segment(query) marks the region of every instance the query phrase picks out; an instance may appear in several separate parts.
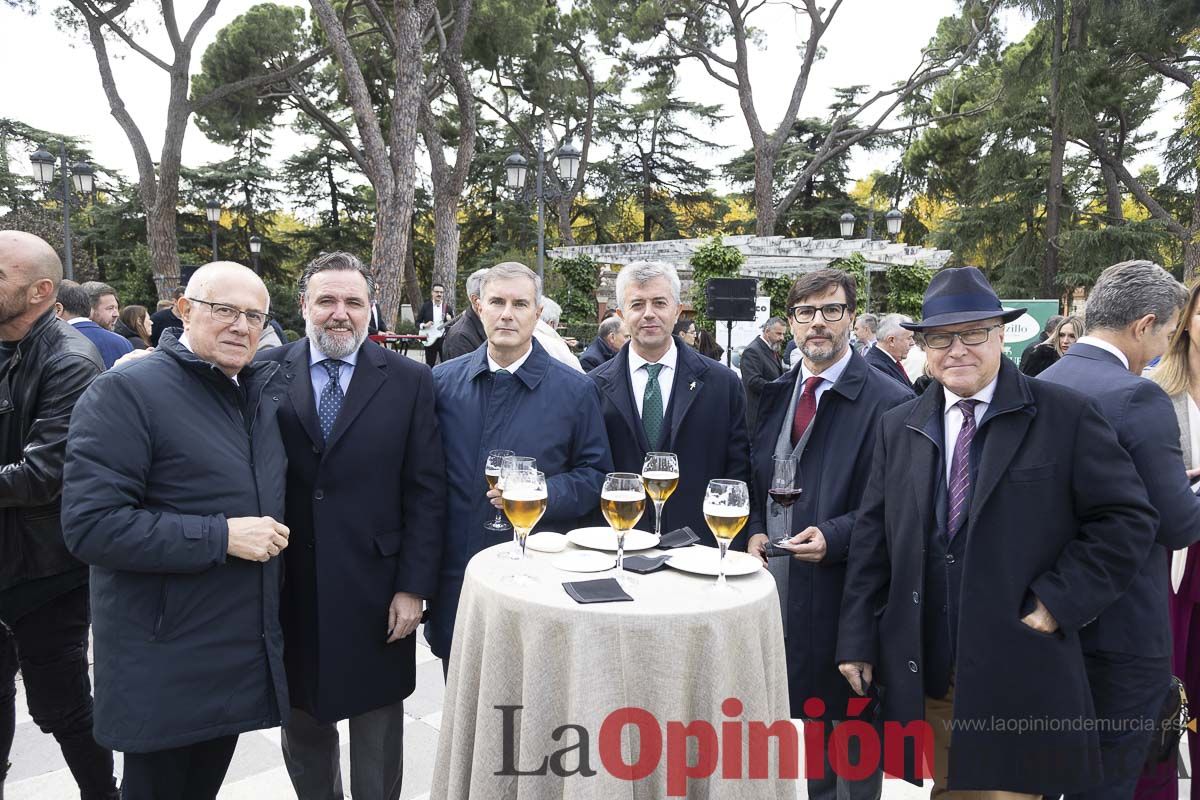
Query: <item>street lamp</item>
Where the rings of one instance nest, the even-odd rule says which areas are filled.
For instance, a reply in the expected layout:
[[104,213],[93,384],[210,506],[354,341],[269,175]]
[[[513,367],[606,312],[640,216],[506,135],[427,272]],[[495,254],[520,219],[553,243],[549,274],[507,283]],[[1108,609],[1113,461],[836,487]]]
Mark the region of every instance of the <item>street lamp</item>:
[[902,214],[894,206],[885,216],[887,229],[889,236],[895,237],[900,231],[902,219]]
[[81,161],[69,167],[65,142],[59,142],[59,159],[42,147],[30,155],[33,176],[40,185],[47,186],[53,181],[56,161],[62,163],[59,170],[62,184],[62,200],[64,243],[64,274],[67,279],[73,279],[73,267],[72,244],[70,221],[70,190],[72,181],[81,194],[90,194],[94,187],[94,170],[89,163]]
[[848,239],[852,236],[856,219],[854,215],[849,212],[845,212],[839,217],[840,232],[843,239]]
[[[542,140],[542,135],[539,129],[537,149],[538,153],[536,185],[534,191],[537,207],[538,244],[537,249],[536,270],[539,277],[544,277],[544,241],[545,235],[544,204],[547,199],[558,199],[567,191],[566,187],[575,181],[581,159],[581,151],[568,139],[554,154],[558,162],[558,173],[560,182],[553,182],[547,187],[544,175],[544,169],[546,154]],[[505,159],[506,185],[511,191],[518,192],[524,188],[528,172],[528,162],[520,153],[514,152]]]
[[259,255],[261,251],[263,242],[262,238],[257,235],[252,235],[249,239],[249,246],[253,261],[253,266],[255,273],[259,272]]
[[[900,231],[902,220],[902,214],[894,207],[884,215],[888,235],[894,238]],[[848,210],[839,217],[840,232],[843,238],[850,238],[853,234],[856,217]],[[866,242],[874,241],[874,226],[875,212],[874,208],[869,208],[867,221]],[[870,312],[870,282],[871,269],[869,263],[865,270],[865,311]]]
[[222,214],[222,208],[220,203],[214,199],[207,201],[205,212],[210,226],[212,241],[212,261],[216,262],[218,259],[218,244],[217,233],[218,223]]

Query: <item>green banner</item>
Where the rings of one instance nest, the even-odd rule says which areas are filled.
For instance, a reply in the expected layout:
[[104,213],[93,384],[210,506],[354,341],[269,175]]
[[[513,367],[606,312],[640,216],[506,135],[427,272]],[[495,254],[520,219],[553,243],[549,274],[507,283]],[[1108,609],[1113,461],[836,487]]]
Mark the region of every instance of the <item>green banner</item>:
[[1041,332],[1049,318],[1059,313],[1059,300],[1019,299],[1006,299],[1001,301],[1004,308],[1026,308],[1027,312],[1019,318],[1007,324],[1005,328],[1004,354],[1015,363],[1019,363],[1021,355],[1028,345],[1037,341]]

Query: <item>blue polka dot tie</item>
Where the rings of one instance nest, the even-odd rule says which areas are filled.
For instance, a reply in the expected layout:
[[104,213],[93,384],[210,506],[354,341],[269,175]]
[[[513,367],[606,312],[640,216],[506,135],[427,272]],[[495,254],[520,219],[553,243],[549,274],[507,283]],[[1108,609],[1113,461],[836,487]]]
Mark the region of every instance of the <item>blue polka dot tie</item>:
[[344,400],[344,393],[340,385],[340,369],[342,362],[338,360],[328,359],[320,362],[327,372],[330,378],[321,392],[318,409],[318,415],[323,437],[327,442]]

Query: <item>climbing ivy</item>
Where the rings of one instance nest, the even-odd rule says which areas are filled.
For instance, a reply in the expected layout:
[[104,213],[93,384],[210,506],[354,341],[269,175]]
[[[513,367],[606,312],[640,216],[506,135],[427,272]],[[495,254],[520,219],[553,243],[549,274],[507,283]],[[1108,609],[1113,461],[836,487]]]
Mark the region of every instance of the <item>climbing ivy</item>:
[[716,324],[705,316],[706,301],[705,296],[705,285],[710,278],[737,277],[745,257],[735,248],[724,245],[720,236],[716,235],[695,251],[690,260],[693,271],[693,281],[690,302],[695,311],[695,320],[698,327],[713,332]]
[[566,323],[595,323],[597,308],[595,299],[599,268],[597,264],[590,256],[581,255],[575,257],[554,260],[554,269],[561,278],[559,296],[555,298],[563,308],[561,322]]

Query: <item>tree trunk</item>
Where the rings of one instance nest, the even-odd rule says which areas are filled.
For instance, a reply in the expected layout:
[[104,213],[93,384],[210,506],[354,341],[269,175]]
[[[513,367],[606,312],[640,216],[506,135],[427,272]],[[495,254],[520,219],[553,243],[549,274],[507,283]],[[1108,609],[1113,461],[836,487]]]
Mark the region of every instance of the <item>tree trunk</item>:
[[756,148],[755,161],[755,184],[754,199],[756,219],[756,236],[774,236],[776,227],[776,215],[773,197],[773,185],[775,158],[773,154],[764,152]]
[[1063,174],[1066,139],[1065,122],[1061,106],[1063,43],[1064,0],[1055,0],[1054,6],[1051,61],[1051,76],[1049,106],[1051,127],[1050,160],[1046,188],[1046,209],[1045,240],[1041,278],[1041,296],[1048,298],[1057,296],[1056,284],[1059,265],[1059,252],[1057,238],[1060,234]]
[[[1185,241],[1183,254],[1184,266],[1184,281],[1190,285],[1200,273],[1200,180],[1194,193],[1190,231],[1191,236],[1190,241]],[[1200,170],[1197,170],[1197,177],[1200,178]]]
[[460,241],[460,232],[458,223],[459,195],[435,190],[434,203],[434,220],[435,236],[434,259],[432,278],[434,284],[443,284],[453,293],[456,281]]
[[415,265],[415,222],[410,225],[410,233],[408,245],[404,261],[404,281],[403,285],[404,295],[415,313],[422,307],[424,298],[421,293]]
[[395,197],[378,197],[376,206],[375,225],[372,247],[374,272],[377,285],[376,295],[381,317],[381,329],[396,330],[396,319],[401,301],[400,287],[410,223],[408,216]]
[[146,204],[147,243],[150,252],[153,277],[159,299],[171,299],[173,290],[180,284],[180,264],[177,244],[175,207],[173,203]]
[[1125,220],[1123,209],[1123,196],[1120,182],[1114,170],[1109,166],[1101,162],[1100,167],[1102,176],[1105,186],[1107,216],[1109,224],[1119,225],[1124,224]]

